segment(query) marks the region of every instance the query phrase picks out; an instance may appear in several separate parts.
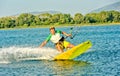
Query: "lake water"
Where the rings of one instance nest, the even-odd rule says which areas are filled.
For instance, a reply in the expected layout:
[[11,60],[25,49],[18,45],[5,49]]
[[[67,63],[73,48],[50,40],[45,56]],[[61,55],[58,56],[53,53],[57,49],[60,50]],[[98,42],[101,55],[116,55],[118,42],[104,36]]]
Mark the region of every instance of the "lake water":
[[[59,53],[54,47],[54,43],[53,45],[50,41],[44,48],[38,48],[41,43],[41,42],[45,40],[49,33],[49,29],[47,28],[24,29],[8,30],[0,30],[0,76],[120,76],[120,25],[112,25],[110,26],[85,26],[76,28],[76,26],[73,30],[73,34],[76,33],[78,34],[72,39],[68,38],[67,39],[67,40],[76,45],[83,42],[87,40],[89,40],[91,41],[93,45],[91,49],[90,49],[85,53],[78,57],[73,60],[69,61],[54,61],[50,59]],[[56,28],[57,30],[61,30],[66,32],[69,33],[70,31],[70,27],[66,27],[62,28]],[[39,59],[39,60],[37,59],[38,57]]]

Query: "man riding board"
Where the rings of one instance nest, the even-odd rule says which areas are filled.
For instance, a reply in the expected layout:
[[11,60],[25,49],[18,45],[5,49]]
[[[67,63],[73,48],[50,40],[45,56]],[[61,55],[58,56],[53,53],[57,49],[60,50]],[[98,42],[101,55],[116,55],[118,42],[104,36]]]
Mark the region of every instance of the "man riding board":
[[64,39],[65,38],[60,35],[62,34],[66,36],[73,36],[71,34],[67,34],[67,33],[59,30],[55,30],[55,27],[50,27],[50,34],[49,35],[44,42],[41,42],[43,43],[39,46],[41,47],[45,46],[47,43],[47,42],[51,40],[55,45],[55,46],[59,52],[64,52],[65,47],[66,48],[70,48],[74,47],[74,45]]

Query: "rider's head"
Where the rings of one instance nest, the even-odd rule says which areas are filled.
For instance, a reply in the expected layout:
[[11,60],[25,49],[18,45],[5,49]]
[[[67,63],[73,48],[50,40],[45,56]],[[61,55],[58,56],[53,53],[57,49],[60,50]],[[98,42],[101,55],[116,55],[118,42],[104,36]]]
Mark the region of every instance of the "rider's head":
[[50,30],[51,34],[55,34],[55,27],[51,26],[53,27],[50,27]]

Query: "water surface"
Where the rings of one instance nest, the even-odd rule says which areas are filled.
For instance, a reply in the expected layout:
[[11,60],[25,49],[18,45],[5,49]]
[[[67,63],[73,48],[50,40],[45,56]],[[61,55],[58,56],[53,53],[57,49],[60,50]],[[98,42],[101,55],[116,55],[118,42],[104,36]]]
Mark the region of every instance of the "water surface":
[[[79,27],[79,30],[76,32],[75,29],[77,30],[77,28],[76,28],[73,30],[73,34],[76,33],[78,33],[77,34],[73,39],[67,38],[67,40],[76,45],[83,42],[87,40],[89,40],[91,41],[93,45],[91,49],[87,50],[89,51],[85,53],[71,61],[54,61],[50,59],[59,53],[54,47],[54,43],[53,45],[50,41],[44,48],[38,48],[41,42],[44,41],[49,34],[49,29],[47,28],[26,29],[6,30],[0,30],[0,76],[47,76],[54,76],[52,75],[59,76],[67,76],[65,75],[72,76],[119,76],[120,74],[120,25],[113,25],[111,26],[89,26]],[[70,31],[70,27],[66,27],[62,28],[56,28],[57,30],[61,30],[66,32],[69,33]],[[34,59],[34,60],[31,58],[38,58],[41,60]]]

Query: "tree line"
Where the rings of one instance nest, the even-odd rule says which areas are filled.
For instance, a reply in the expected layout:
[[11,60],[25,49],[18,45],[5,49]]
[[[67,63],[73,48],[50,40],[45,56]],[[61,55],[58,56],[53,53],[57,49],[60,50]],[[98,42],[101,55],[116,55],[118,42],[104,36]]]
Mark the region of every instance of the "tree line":
[[51,14],[47,13],[36,15],[31,14],[27,13],[20,14],[17,18],[16,16],[4,17],[0,18],[0,28],[7,28],[22,27],[36,26],[49,25],[55,25],[70,24],[87,24],[102,23],[120,23],[120,12],[116,11],[101,11],[103,12],[95,13],[89,13],[85,15],[83,15],[80,13],[76,13],[73,18],[70,14],[61,14],[63,13],[56,14]]

